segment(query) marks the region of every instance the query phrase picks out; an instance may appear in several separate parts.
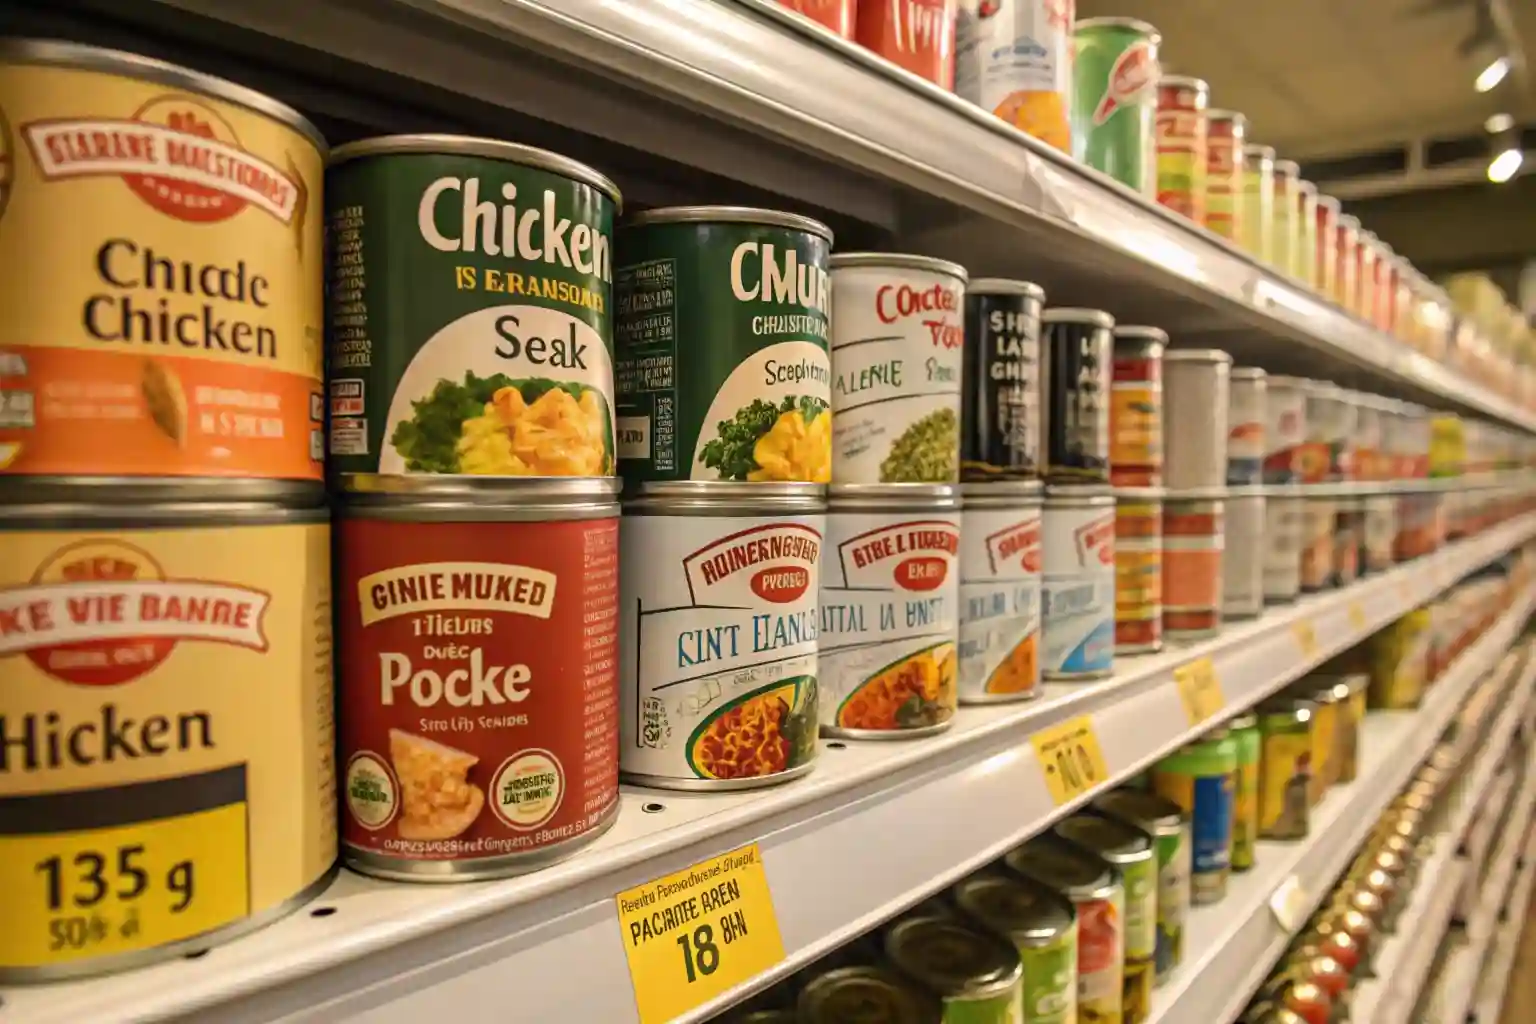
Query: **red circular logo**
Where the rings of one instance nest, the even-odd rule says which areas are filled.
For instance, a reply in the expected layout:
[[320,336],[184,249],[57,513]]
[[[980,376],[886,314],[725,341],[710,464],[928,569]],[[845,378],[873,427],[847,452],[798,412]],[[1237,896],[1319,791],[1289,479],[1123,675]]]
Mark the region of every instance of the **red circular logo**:
[[198,182],[196,177],[213,181],[237,172],[241,161],[240,143],[232,126],[210,107],[183,96],[154,98],[133,115],[135,120],[168,128],[175,136],[166,143],[164,158],[179,171],[175,177],[146,174],[125,174],[124,181],[140,198],[164,214],[197,223],[215,223],[231,218],[245,209],[248,203],[228,191]]

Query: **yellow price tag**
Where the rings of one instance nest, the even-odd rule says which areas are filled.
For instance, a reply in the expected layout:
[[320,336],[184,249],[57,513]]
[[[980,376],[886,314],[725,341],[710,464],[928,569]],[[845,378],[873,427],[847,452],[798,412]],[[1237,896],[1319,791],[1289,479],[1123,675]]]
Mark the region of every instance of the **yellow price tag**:
[[1109,781],[1109,771],[1090,716],[1083,715],[1036,732],[1029,737],[1043,769],[1047,787],[1055,804],[1059,806],[1085,794],[1095,787]]
[[1312,621],[1304,619],[1294,624],[1292,628],[1295,637],[1305,658],[1310,659],[1316,657],[1319,647]]
[[619,893],[615,900],[641,1024],[660,1024],[678,1017],[783,960],[785,954],[759,847],[753,844],[696,864],[692,867]]
[[1368,628],[1368,619],[1362,606],[1357,602],[1351,602],[1348,611],[1348,619],[1351,629],[1356,633],[1362,633]]
[[1212,658],[1206,656],[1184,664],[1176,668],[1173,673],[1175,684],[1181,697],[1189,723],[1193,727],[1212,717],[1224,708],[1225,700]]

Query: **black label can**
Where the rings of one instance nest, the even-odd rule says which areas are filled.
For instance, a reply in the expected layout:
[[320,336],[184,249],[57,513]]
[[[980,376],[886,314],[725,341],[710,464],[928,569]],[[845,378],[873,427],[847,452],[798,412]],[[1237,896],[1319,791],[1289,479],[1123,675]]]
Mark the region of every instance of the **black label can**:
[[1030,282],[998,279],[977,279],[968,284],[965,300],[965,360],[963,369],[961,450],[963,479],[974,482],[1002,479],[1031,479],[1040,476],[1040,423],[1041,391],[1040,368],[1040,315],[1045,292]]
[[1113,319],[1106,311],[1057,307],[1042,314],[1045,458],[1043,474],[1049,483],[1102,485],[1110,483],[1110,396],[1112,383]]

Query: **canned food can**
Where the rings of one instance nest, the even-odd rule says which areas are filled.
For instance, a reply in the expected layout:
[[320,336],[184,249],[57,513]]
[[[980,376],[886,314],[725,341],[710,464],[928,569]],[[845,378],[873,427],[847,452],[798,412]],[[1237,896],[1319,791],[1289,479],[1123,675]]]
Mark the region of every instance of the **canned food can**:
[[834,485],[830,494],[825,550],[821,565],[820,627],[818,640],[821,735],[854,738],[897,739],[931,734],[950,726],[958,701],[957,677],[960,517],[960,496],[955,485]]
[[1307,484],[1346,481],[1354,477],[1353,454],[1354,434],[1356,426],[1356,409],[1345,390],[1328,383],[1312,381],[1306,388],[1306,440],[1301,453],[1299,472],[1301,482]]
[[1217,902],[1225,895],[1231,864],[1235,778],[1237,767],[1237,744],[1223,729],[1217,731],[1158,762],[1152,771],[1153,792],[1179,806],[1191,821],[1193,864],[1191,898],[1194,905]]
[[1259,798],[1262,751],[1262,738],[1257,718],[1253,713],[1244,713],[1232,719],[1228,724],[1228,731],[1236,745],[1237,765],[1234,781],[1233,822],[1231,864],[1233,871],[1245,871],[1255,867],[1259,834]]
[[345,777],[342,841],[345,863],[362,873],[399,880],[444,882],[510,876],[568,856],[610,827],[618,812],[618,510],[616,481],[591,478],[485,482],[464,479],[457,493],[428,478],[359,476],[338,514],[336,575],[341,722],[339,751]]
[[952,896],[959,910],[980,927],[1009,942],[1016,950],[1022,966],[1023,1021],[1042,1024],[1074,1024],[1077,1020],[1078,927],[1073,903],[1044,885],[1021,876],[986,873],[972,876],[955,885]]
[[1368,639],[1367,646],[1370,669],[1368,697],[1370,707],[1387,710],[1405,710],[1419,707],[1427,681],[1429,649],[1433,641],[1430,609],[1421,608],[1406,614]]
[[1113,376],[1110,417],[1110,479],[1116,487],[1156,487],[1162,484],[1164,462],[1162,433],[1164,420],[1162,366],[1168,335],[1158,327],[1120,325],[1113,330]]
[[1163,492],[1156,489],[1116,489],[1115,536],[1115,651],[1116,655],[1156,652],[1163,648],[1163,526]]
[[1248,123],[1243,115],[1232,111],[1211,109],[1207,115],[1208,134],[1206,176],[1207,182],[1205,226],[1215,234],[1235,242],[1240,238],[1242,212],[1244,148]]
[[964,703],[990,703],[1034,698],[1040,693],[1041,569],[1042,510],[1039,484],[1033,481],[1001,482],[962,485],[964,503],[960,536],[959,702]]
[[1341,308],[1354,313],[1358,307],[1360,223],[1358,219],[1351,215],[1343,214],[1338,218],[1335,237],[1335,281],[1332,297]]
[[1052,308],[1042,314],[1042,355],[1043,361],[1045,460],[1043,476],[1052,484],[1104,485],[1110,481],[1110,414],[1112,379],[1112,317],[1097,310]]
[[1291,269],[1292,275],[1312,289],[1318,289],[1317,273],[1318,237],[1317,208],[1318,192],[1316,185],[1310,181],[1299,180],[1295,187],[1297,208],[1296,217],[1297,230],[1296,246],[1292,251],[1293,259]]
[[955,93],[962,98],[996,114],[1001,120],[1065,152],[1071,152],[1071,132],[1068,115],[1072,84],[1071,19],[1061,17],[1060,9],[1048,0],[961,0],[956,28]]
[[16,502],[32,501],[27,485],[103,488],[100,501],[160,500],[320,501],[323,478],[321,193],[324,141],[312,124],[292,109],[252,89],[135,54],[63,42],[9,39],[0,42],[0,104],[17,136],[13,141],[0,119],[0,211],[6,215],[0,245],[4,399],[0,424],[0,476]]
[[902,3],[859,3],[856,17],[855,38],[858,43],[906,71],[928,80],[951,92],[955,84],[955,52],[954,45],[958,0],[906,0]]
[[1352,311],[1359,317],[1374,325],[1375,319],[1375,286],[1379,243],[1376,235],[1372,231],[1361,229],[1357,235],[1356,256],[1356,286]]
[[953,917],[905,917],[886,929],[882,945],[886,958],[900,972],[939,999],[944,1020],[974,1022],[978,1024],[1009,1024],[1022,1019],[1022,965],[1015,950],[1001,939]]
[[1281,695],[1262,703],[1257,710],[1262,746],[1259,800],[1259,826],[1261,838],[1289,840],[1306,838],[1310,829],[1310,806],[1309,791],[1314,770],[1313,722],[1316,708],[1310,701]]
[[828,350],[831,286],[828,263],[833,234],[822,223],[795,214],[750,208],[705,206],[656,209],[631,217],[618,233],[619,264],[614,276],[618,457],[620,470],[631,487],[654,481],[829,482],[832,471],[831,362]]
[[1397,532],[1398,499],[1392,494],[1369,495],[1363,499],[1364,523],[1363,564],[1367,572],[1379,572],[1391,568],[1395,563],[1394,548]]
[[1272,266],[1274,242],[1274,173],[1275,151],[1272,147],[1248,144],[1244,146],[1242,214],[1239,220],[1239,242],[1242,248],[1264,264]]
[[1102,678],[1112,674],[1116,632],[1115,498],[1108,488],[1047,488],[1043,514],[1042,593],[1043,679],[1076,680]]
[[1000,478],[1037,478],[1041,472],[1041,359],[1040,320],[1044,291],[1029,282],[979,278],[967,285],[965,300],[965,358],[962,389],[961,474],[966,481],[985,481]]
[[1157,983],[1162,983],[1183,960],[1184,923],[1191,900],[1192,844],[1188,825],[1178,805],[1152,793],[1123,787],[1105,794],[1094,801],[1095,810],[1134,825],[1153,836],[1158,861],[1157,926],[1155,969]]
[[[613,182],[590,167],[554,153],[501,141],[440,135],[406,135],[363,140],[333,151],[326,180],[331,297],[327,343],[330,467],[345,487],[358,475],[605,477],[615,469],[611,237],[621,198]],[[569,237],[532,229],[541,217],[544,224],[571,224]]]
[[781,4],[819,23],[845,39],[853,39],[855,30],[856,0],[778,0]]
[[1204,224],[1206,212],[1206,166],[1208,138],[1206,117],[1210,88],[1204,80],[1189,77],[1161,75],[1157,89],[1157,108],[1155,122],[1157,182],[1157,202],[1198,224]]
[[938,1000],[893,971],[878,966],[851,965],[820,972],[804,985],[797,999],[797,1011],[800,1024],[839,1024],[862,1017],[897,1024],[943,1024],[944,1016]]
[[1165,356],[1165,408],[1168,412],[1164,426],[1166,451],[1165,482],[1170,490],[1222,487],[1226,483],[1229,391],[1231,358],[1227,353],[1212,349],[1170,350]]
[[1372,481],[1388,479],[1383,452],[1383,400],[1373,395],[1355,393],[1356,425],[1354,437],[1355,475],[1358,480]]
[[1365,673],[1351,673],[1340,678],[1335,687],[1335,695],[1339,700],[1341,706],[1336,781],[1342,783],[1354,782],[1358,776],[1360,753],[1364,732],[1364,721],[1367,710],[1367,695],[1369,676]]
[[1338,270],[1337,237],[1337,223],[1341,213],[1341,201],[1331,196],[1319,195],[1316,201],[1313,236],[1315,274],[1314,287],[1324,296],[1330,298],[1336,294]]
[[1304,500],[1297,488],[1280,486],[1265,487],[1265,547],[1263,556],[1264,596],[1266,604],[1286,604],[1295,601],[1301,590],[1301,565],[1304,531]]
[[1265,396],[1263,481],[1268,484],[1285,485],[1300,482],[1301,454],[1306,441],[1307,421],[1307,388],[1311,382],[1301,378],[1277,376],[1269,376],[1266,381]]
[[1359,577],[1362,560],[1361,553],[1364,541],[1365,525],[1365,501],[1362,497],[1345,495],[1336,499],[1335,508],[1334,541],[1331,578],[1333,586],[1342,587],[1354,582]]
[[1264,462],[1266,453],[1267,383],[1268,375],[1264,370],[1254,367],[1235,367],[1230,371],[1226,483],[1230,486],[1253,486],[1264,482]]
[[1140,1024],[1150,1017],[1155,974],[1157,923],[1158,865],[1152,837],[1138,827],[1111,818],[1089,813],[1075,815],[1058,823],[1053,830],[1056,836],[1107,863],[1118,873],[1124,889],[1125,909],[1124,926],[1123,1019],[1126,1024]]
[[1226,517],[1225,489],[1218,488],[1207,492],[1191,491],[1171,493],[1164,505],[1163,526],[1163,563],[1164,567],[1163,630],[1168,639],[1187,640],[1216,635],[1222,626]]
[[1300,242],[1298,191],[1300,168],[1294,160],[1276,160],[1273,165],[1273,230],[1272,267],[1283,274],[1293,276],[1293,267]]
[[1224,619],[1250,618],[1262,614],[1265,603],[1265,585],[1267,550],[1266,528],[1268,513],[1264,488],[1260,487],[1228,488],[1225,504],[1225,538],[1222,559],[1223,570],[1222,611]]
[[0,937],[0,984],[45,981],[118,970],[208,948],[281,917],[327,884],[336,855],[329,514],[265,503],[174,502],[127,507],[84,504],[8,505],[0,516],[0,621],[6,623],[0,665],[4,685],[0,785],[0,887],[4,892],[6,927]]
[[1071,118],[1072,155],[1080,162],[1106,174],[1139,193],[1154,197],[1156,189],[1156,158],[1154,126],[1160,35],[1152,25],[1134,19],[1105,17],[1077,20],[1073,32],[1073,76]]
[[1310,494],[1302,500],[1300,564],[1300,590],[1304,593],[1314,593],[1328,588],[1331,584],[1333,564],[1338,499],[1326,494]]
[[812,769],[818,749],[817,635],[821,555],[825,525],[825,489],[815,484],[793,483],[752,486],[688,481],[656,485],[625,504],[619,530],[620,580],[619,644],[626,654],[619,662],[620,772],[626,780],[655,787],[683,789],[743,789],[785,781]]
[[950,483],[958,480],[966,270],[955,264],[923,256],[870,253],[838,253],[831,258],[832,295],[838,309],[832,332],[833,479],[839,484]]

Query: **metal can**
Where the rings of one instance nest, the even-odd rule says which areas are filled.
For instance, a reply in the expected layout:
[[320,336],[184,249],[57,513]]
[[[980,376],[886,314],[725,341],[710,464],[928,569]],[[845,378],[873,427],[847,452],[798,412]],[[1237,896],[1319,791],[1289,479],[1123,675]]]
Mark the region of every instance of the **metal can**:
[[981,1024],[1011,1024],[1022,1019],[1022,963],[1013,948],[1001,939],[953,917],[916,917],[905,917],[884,930],[883,954],[897,970],[939,999],[944,1020]]
[[1322,494],[1310,494],[1301,500],[1300,591],[1304,593],[1314,593],[1328,588],[1331,584],[1338,499],[1326,493]]
[[1229,376],[1229,391],[1226,483],[1231,486],[1250,486],[1264,483],[1264,463],[1266,454],[1267,372],[1257,367],[1232,367]]
[[960,911],[981,927],[1009,942],[1016,950],[1022,965],[1023,1021],[1033,1024],[1075,1024],[1077,1018],[1078,926],[1073,903],[1044,885],[1020,876],[987,873],[969,877],[955,886],[952,897]]
[[1188,825],[1178,805],[1154,794],[1130,788],[1123,788],[1101,795],[1093,804],[1096,810],[1134,825],[1153,837],[1158,861],[1157,932],[1155,959],[1156,983],[1161,984],[1183,960],[1185,919],[1191,899],[1192,843]]
[[1073,33],[1073,74],[1071,128],[1073,156],[1080,162],[1106,174],[1139,193],[1153,197],[1156,190],[1155,145],[1154,124],[1160,36],[1155,27],[1136,19],[1107,17],[1077,20]]
[[1374,324],[1375,316],[1376,263],[1378,258],[1379,240],[1373,232],[1361,228],[1357,235],[1357,243],[1355,247],[1356,287],[1353,297],[1352,312],[1369,323]]
[[1311,733],[1312,746],[1311,769],[1308,793],[1310,803],[1315,808],[1337,780],[1339,764],[1339,725],[1342,714],[1340,697],[1335,691],[1331,680],[1318,687],[1314,681],[1305,680],[1295,688],[1295,695],[1309,701],[1314,706]]
[[1256,715],[1250,712],[1241,714],[1229,721],[1227,728],[1236,745],[1237,765],[1234,780],[1233,823],[1231,865],[1234,871],[1245,871],[1255,867],[1257,844],[1259,837],[1259,798],[1262,751],[1262,738]]
[[1072,87],[1071,18],[1062,16],[1060,6],[1047,0],[961,0],[956,28],[955,93],[962,98],[988,110],[1007,123],[1066,153],[1072,151],[1068,109]]
[[1225,489],[1171,493],[1164,505],[1163,526],[1163,630],[1168,639],[1187,640],[1213,636],[1220,631],[1224,607]]
[[1042,499],[1037,481],[1000,481],[991,483],[962,485],[964,503],[961,522],[959,565],[960,576],[959,699],[961,703],[990,703],[1028,699],[1040,694],[1041,570]]
[[0,984],[60,979],[127,968],[214,946],[286,914],[325,887],[336,857],[330,538],[327,511],[258,503],[160,503],[130,507],[62,503],[7,506],[0,517],[0,620],[5,623],[0,665],[4,688],[0,784],[0,880],[7,924],[0,938]]
[[1208,83],[1198,78],[1162,75],[1158,83],[1155,125],[1157,159],[1157,202],[1199,224],[1205,223],[1206,209],[1207,112],[1210,90]]
[[959,265],[923,256],[873,253],[839,253],[830,258],[833,298],[838,308],[832,332],[833,479],[839,484],[946,483],[958,481],[959,437],[964,330],[963,296],[968,274]]
[[1364,721],[1367,710],[1367,693],[1369,682],[1369,675],[1365,673],[1351,673],[1340,678],[1335,685],[1335,696],[1339,699],[1341,711],[1338,733],[1338,751],[1336,781],[1342,783],[1354,782],[1358,776],[1360,752],[1364,731]]
[[1307,392],[1307,444],[1303,454],[1302,482],[1349,481],[1356,478],[1356,462],[1355,455],[1358,408],[1355,393],[1324,382],[1314,382]]
[[1383,430],[1384,409],[1388,400],[1373,395],[1356,392],[1351,395],[1355,407],[1356,423],[1354,438],[1354,460],[1355,478],[1364,481],[1389,480],[1384,457]]
[[831,489],[825,549],[821,565],[820,622],[818,649],[821,733],[826,736],[890,739],[927,735],[949,727],[957,705],[960,496],[956,485],[836,485]]
[[1296,246],[1293,250],[1292,275],[1311,288],[1317,289],[1318,226],[1317,217],[1318,189],[1311,181],[1298,180],[1295,190],[1297,207],[1296,216],[1297,231]]
[[745,486],[697,481],[653,484],[644,494],[625,503],[619,531],[620,581],[619,644],[626,653],[619,663],[620,770],[625,779],[644,785],[680,789],[741,789],[782,782],[811,770],[818,750],[817,634],[821,555],[825,528],[825,488],[804,482]]
[[1116,631],[1115,578],[1115,498],[1108,488],[1047,488],[1043,517],[1042,564],[1042,676],[1048,680],[1080,680],[1102,678],[1112,674]]
[[1163,474],[1163,398],[1162,365],[1168,339],[1167,333],[1156,327],[1120,325],[1113,329],[1113,376],[1110,417],[1110,480],[1117,487],[1161,487]]
[[1072,816],[1058,823],[1052,830],[1057,837],[1089,853],[1113,867],[1120,877],[1124,889],[1125,909],[1124,925],[1123,1018],[1125,1024],[1140,1024],[1150,1017],[1155,974],[1157,925],[1158,864],[1151,836],[1139,828],[1109,817],[1089,813]]
[[16,501],[32,501],[27,485],[100,488],[93,501],[217,500],[319,502],[323,472],[321,184],[324,141],[311,123],[279,101],[230,82],[130,53],[62,42],[9,39],[0,42],[0,106],[18,134],[13,143],[0,119],[0,211],[6,215],[0,241],[1,350],[5,353],[0,475]]
[[1315,223],[1313,244],[1316,255],[1314,259],[1315,273],[1314,287],[1324,296],[1332,298],[1337,292],[1338,262],[1337,231],[1341,208],[1340,199],[1320,194],[1316,201],[1314,219]]
[[462,480],[462,490],[448,493],[437,480],[403,477],[354,477],[354,493],[339,508],[336,544],[340,756],[345,774],[342,826],[343,857],[357,871],[385,878],[445,882],[508,876],[534,869],[569,855],[610,827],[618,814],[618,507],[615,480],[546,478],[519,482]]
[[965,299],[965,359],[963,375],[961,426],[961,473],[966,481],[1039,477],[1042,468],[1041,437],[1041,308],[1044,290],[1028,282],[978,278],[967,285]]
[[1112,379],[1112,317],[1102,311],[1053,307],[1042,314],[1042,357],[1043,361],[1045,458],[1043,474],[1049,484],[1104,484],[1110,481],[1110,414]]
[[878,966],[850,965],[818,973],[802,989],[797,1000],[797,1012],[801,1024],[845,1024],[848,1020],[864,1019],[881,1024],[942,1024],[944,1016],[938,1000],[894,972]]
[[776,1008],[767,1007],[733,1012],[721,1020],[721,1024],[801,1024],[796,1010],[792,1008]]
[[1244,146],[1242,214],[1238,222],[1240,246],[1263,264],[1273,264],[1274,230],[1274,171],[1275,151],[1272,147],[1248,144]]
[[1311,382],[1301,378],[1269,375],[1266,383],[1265,396],[1263,481],[1268,484],[1284,485],[1300,482],[1301,452],[1307,440],[1307,389]]
[[1360,574],[1361,552],[1364,541],[1365,521],[1365,498],[1353,495],[1341,495],[1335,502],[1335,517],[1331,580],[1333,586],[1342,587],[1354,582]]
[[1259,800],[1259,835],[1266,839],[1289,840],[1306,838],[1310,829],[1310,808],[1309,791],[1314,770],[1313,721],[1316,708],[1310,701],[1282,696],[1261,703],[1257,710],[1262,746]]
[[1165,482],[1170,490],[1222,487],[1226,483],[1229,391],[1232,360],[1228,353],[1213,349],[1170,350],[1165,356]]
[[1359,253],[1360,221],[1352,215],[1341,214],[1337,222],[1335,237],[1335,279],[1332,297],[1339,306],[1349,312],[1355,312],[1358,304],[1357,298],[1359,289]]
[[1243,170],[1247,123],[1243,115],[1232,111],[1212,109],[1208,111],[1207,184],[1205,226],[1215,234],[1235,242],[1240,238],[1244,183]]
[[1230,870],[1235,776],[1237,768],[1237,744],[1224,729],[1219,729],[1158,762],[1152,770],[1152,787],[1157,794],[1179,806],[1191,821],[1193,860],[1191,899],[1194,904],[1213,903],[1224,897]]
[[1266,604],[1287,604],[1296,600],[1301,590],[1301,562],[1304,531],[1304,500],[1296,487],[1265,487],[1265,514],[1263,562],[1264,598]]
[[1299,207],[1298,203],[1299,165],[1292,160],[1276,160],[1273,165],[1273,227],[1272,267],[1283,274],[1292,275],[1300,240]]
[[854,39],[856,8],[856,0],[778,0],[781,4],[824,26],[843,38]]
[[1398,532],[1398,500],[1394,494],[1377,494],[1364,497],[1363,565],[1366,572],[1379,572],[1391,568],[1395,563],[1394,545]]
[[1250,618],[1262,614],[1265,603],[1265,578],[1268,547],[1266,533],[1268,514],[1265,488],[1261,487],[1228,488],[1225,504],[1225,539],[1223,553],[1222,613],[1224,619]]
[[856,17],[855,38],[858,43],[901,68],[952,91],[955,83],[955,60],[954,45],[958,0],[889,0],[881,3],[859,3]]
[[631,486],[660,481],[829,482],[831,473],[831,364],[828,347],[831,288],[828,263],[833,233],[821,223],[795,214],[750,208],[701,206],[653,209],[632,217],[619,231],[614,289],[618,451],[619,469]]
[[[405,135],[363,140],[333,151],[326,179],[326,200],[331,234],[327,347],[330,467],[345,487],[356,474],[603,477],[615,470],[611,241],[621,196],[612,181],[586,165],[554,153],[501,141],[440,135]],[[543,224],[570,223],[570,236],[532,228]]]
[[1123,1020],[1125,935],[1125,890],[1112,868],[1102,861],[1051,837],[1038,837],[1008,852],[1003,859],[1007,869],[1050,888],[1074,904],[1078,925],[1077,1020],[1119,1024]]
[[1115,651],[1117,655],[1156,652],[1163,648],[1163,527],[1163,492],[1156,489],[1116,489],[1115,494]]

